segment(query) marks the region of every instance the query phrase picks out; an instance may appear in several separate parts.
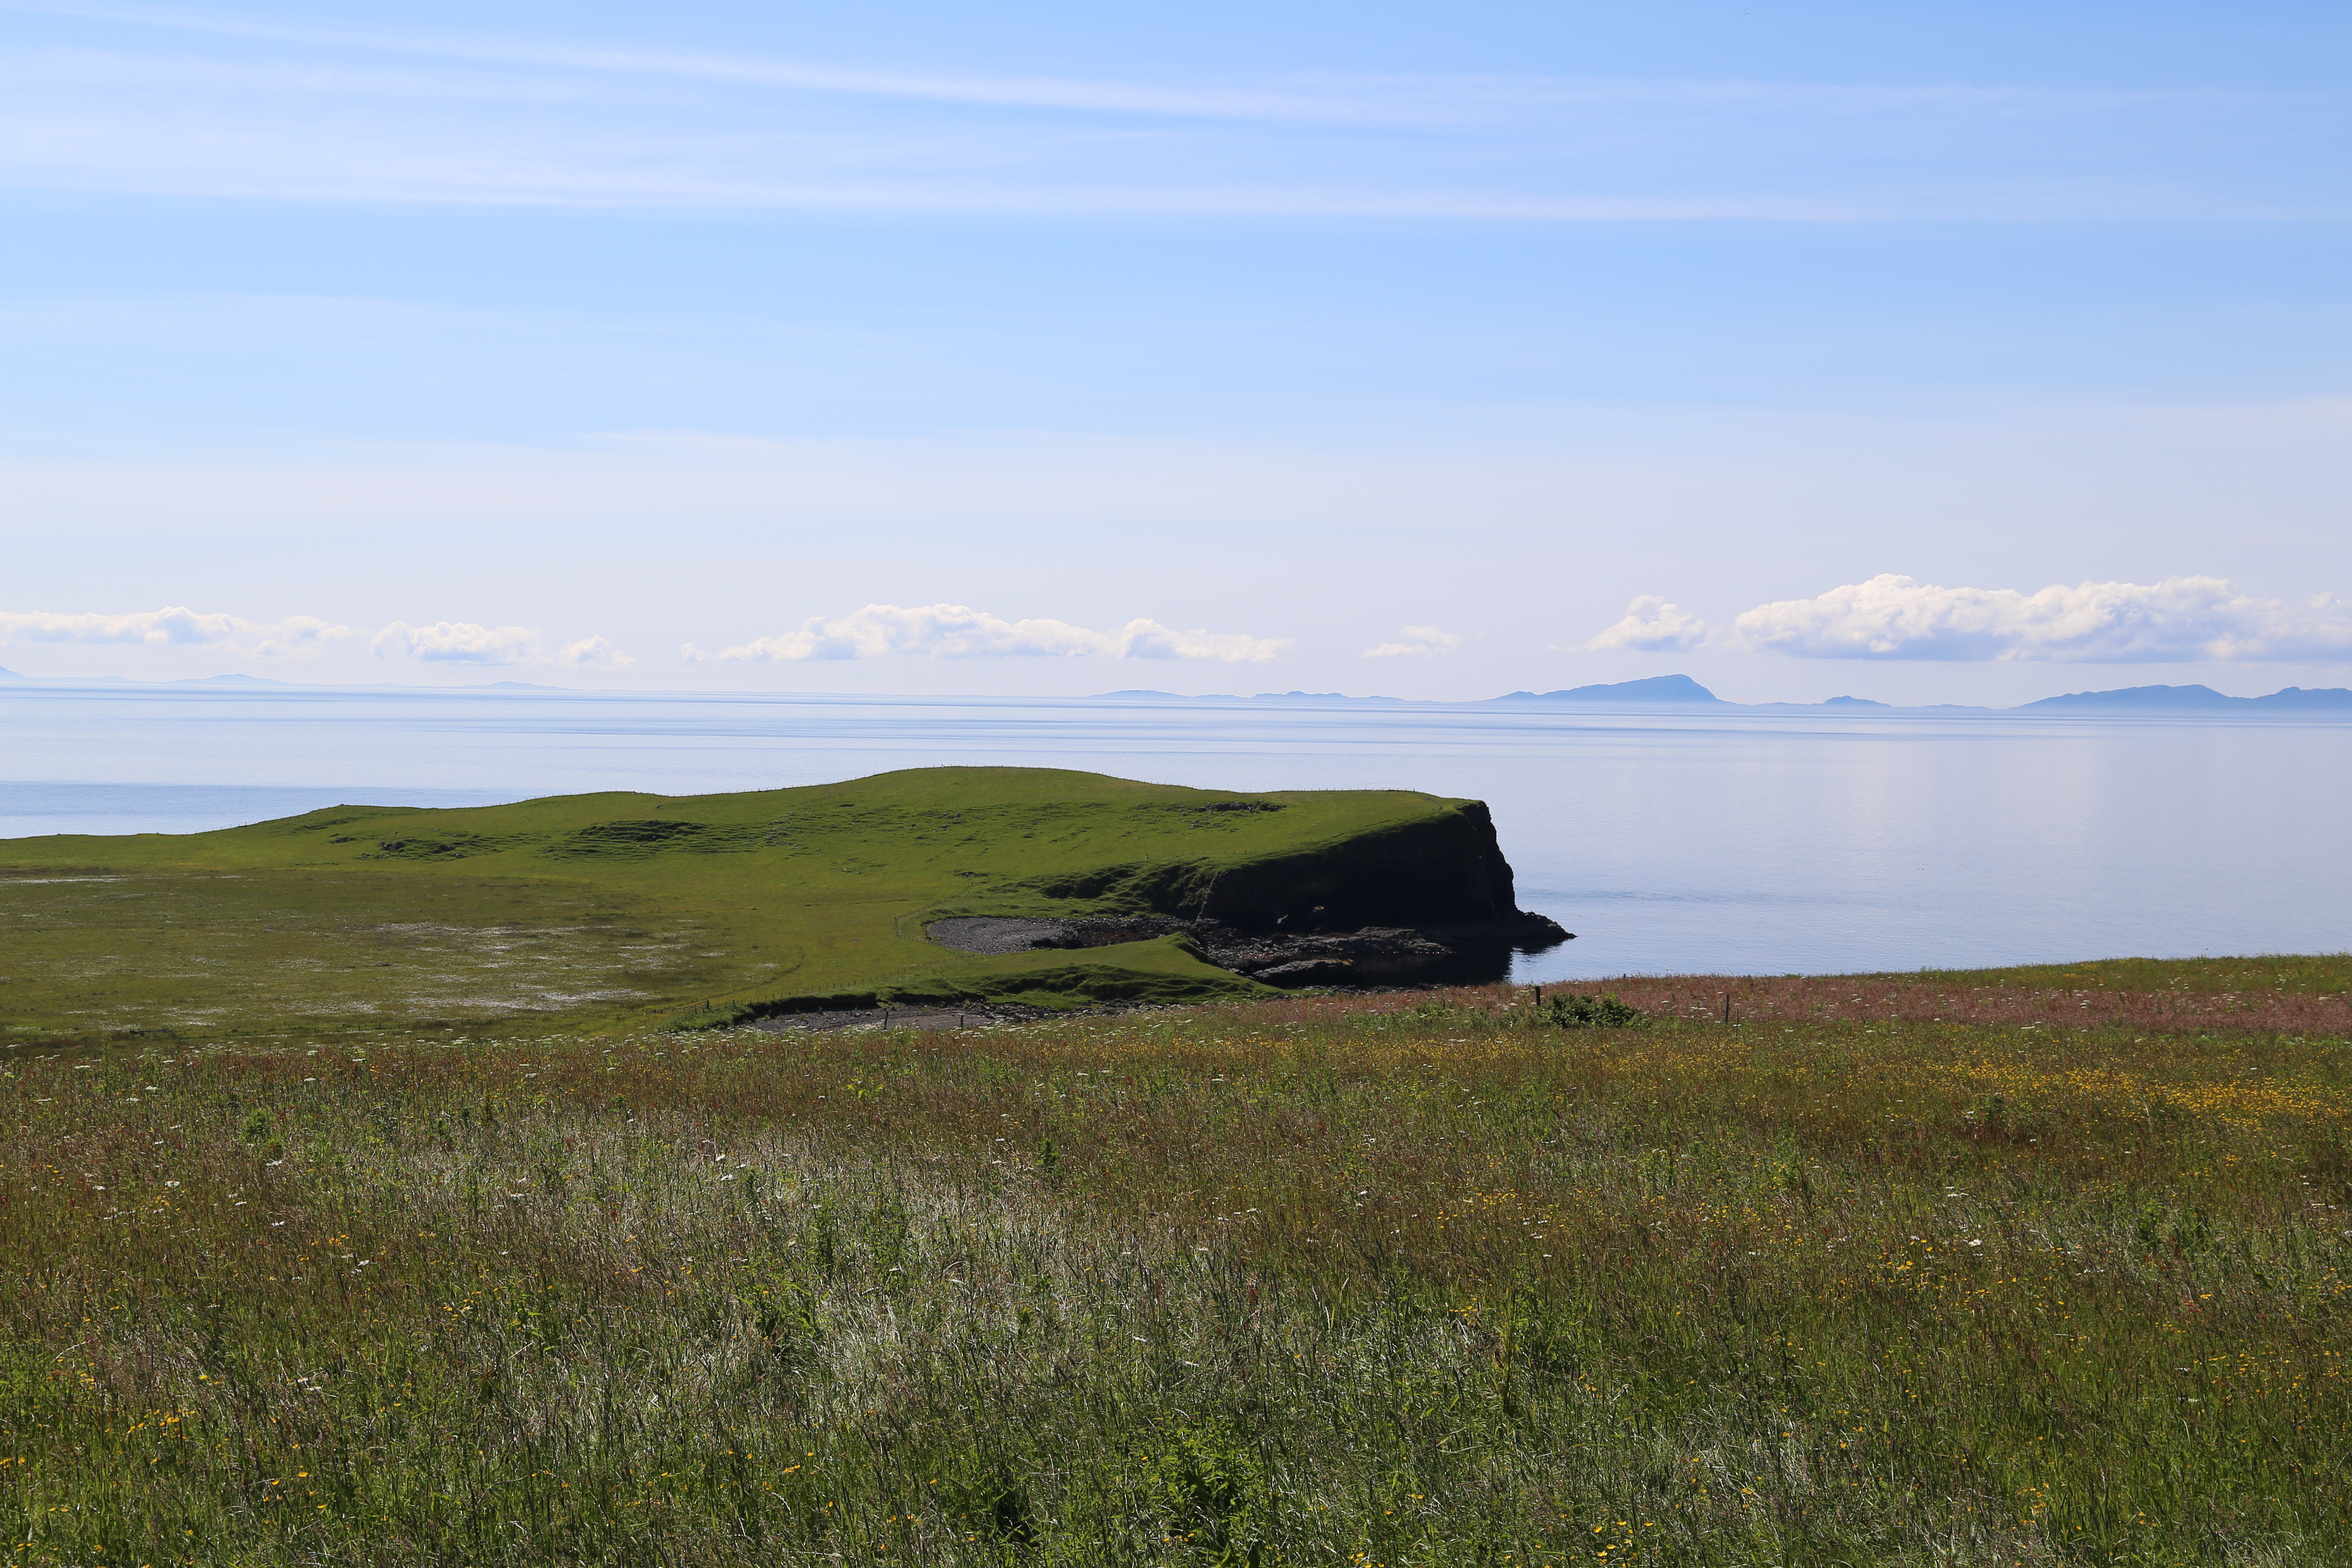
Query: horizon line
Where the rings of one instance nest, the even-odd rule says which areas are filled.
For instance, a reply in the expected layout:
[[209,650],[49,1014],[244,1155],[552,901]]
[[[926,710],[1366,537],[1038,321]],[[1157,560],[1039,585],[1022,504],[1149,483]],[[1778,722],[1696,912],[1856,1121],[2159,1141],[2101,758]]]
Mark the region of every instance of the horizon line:
[[[2352,711],[2352,688],[2284,687],[2257,696],[2238,697],[2204,684],[2153,684],[2061,692],[2008,706],[1961,702],[1892,703],[1849,694],[1808,702],[1778,699],[1749,701],[1722,697],[1682,672],[1539,692],[1522,689],[1482,698],[1419,698],[1340,692],[1181,693],[1139,688],[1087,693],[853,692],[782,689],[730,689],[560,686],[511,679],[446,685],[375,681],[300,681],[239,672],[153,679],[117,675],[39,677],[0,668],[0,692],[20,684],[182,689],[193,687],[320,692],[479,693],[707,700],[784,699],[861,701],[1096,702],[1125,699],[1191,702],[1332,701],[1444,707],[1483,706],[1498,703],[1560,701],[1591,692],[1580,706],[1617,711],[1693,710],[1713,709],[1843,709],[1890,713],[2012,713],[2072,698],[2088,699],[2146,692],[2204,692],[2229,703],[2257,703],[2291,692],[2314,695],[2342,694],[2347,711]],[[1680,680],[1702,695],[1683,699],[1597,694]],[[2214,715],[2231,709],[2196,708],[2170,711]]]

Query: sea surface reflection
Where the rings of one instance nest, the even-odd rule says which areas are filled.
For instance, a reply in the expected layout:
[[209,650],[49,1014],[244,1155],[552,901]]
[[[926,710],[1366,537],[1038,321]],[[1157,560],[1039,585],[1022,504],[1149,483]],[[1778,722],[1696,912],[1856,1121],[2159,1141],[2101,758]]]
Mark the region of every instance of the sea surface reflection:
[[807,784],[934,763],[1036,765],[1235,790],[1387,787],[1483,798],[1492,805],[1525,906],[1558,918],[1580,941],[1512,961],[1520,979],[1546,981],[1644,972],[1823,973],[2205,952],[2335,952],[2352,947],[2352,816],[2341,805],[2352,765],[2352,723],[2331,720],[2053,719],[1998,715],[1741,710],[1559,711],[1514,705],[633,695],[525,690],[422,691],[29,684],[0,685],[0,835],[195,831],[338,804],[468,805],[594,789],[696,793]]

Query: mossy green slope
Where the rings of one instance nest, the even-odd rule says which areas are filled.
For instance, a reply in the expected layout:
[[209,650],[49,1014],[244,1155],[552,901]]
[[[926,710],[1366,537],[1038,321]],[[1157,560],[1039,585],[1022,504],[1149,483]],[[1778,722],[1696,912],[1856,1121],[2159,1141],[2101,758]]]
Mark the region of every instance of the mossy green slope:
[[[1174,1001],[1265,990],[1209,963],[1181,936],[1072,952],[971,956],[929,943],[922,928],[945,914],[1262,913],[1281,889],[1373,911],[1388,889],[1481,868],[1477,846],[1499,867],[1482,805],[1403,792],[1290,792],[1241,795],[1053,770],[933,767],[798,789],[682,797],[606,792],[454,811],[352,806],[193,836],[59,837],[0,841],[0,1020],[15,1033],[160,1030],[181,1034],[509,1022],[636,1023],[703,1007],[1009,998],[1055,1005],[1119,998]],[[1496,892],[1482,885],[1453,899],[1464,910]]]

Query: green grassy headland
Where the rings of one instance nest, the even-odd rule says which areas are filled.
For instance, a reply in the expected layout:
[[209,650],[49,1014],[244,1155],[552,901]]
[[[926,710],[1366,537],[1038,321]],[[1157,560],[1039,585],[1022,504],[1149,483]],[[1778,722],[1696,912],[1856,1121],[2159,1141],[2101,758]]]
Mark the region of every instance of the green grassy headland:
[[1483,805],[1402,792],[1217,793],[1037,768],[930,768],[808,788],[688,797],[597,793],[457,811],[345,806],[229,830],[184,836],[55,837],[0,841],[0,1023],[18,1036],[147,1033],[189,1037],[401,1026],[631,1026],[696,1012],[706,1024],[746,1017],[763,1008],[1016,1000],[1049,1006],[1103,1001],[1171,1002],[1266,994],[1267,989],[1205,962],[1181,935],[1075,952],[969,956],[924,941],[926,922],[947,915],[1208,914],[1239,922],[1417,923],[1477,919],[1481,900],[1508,908],[1509,881]]
[[[1303,892],[1336,921],[1366,917],[1389,892],[1475,907],[1483,813],[1417,795],[1228,796],[1061,774],[973,773],[700,800],[582,796],[468,813],[333,812],[190,838],[15,840],[0,889],[0,1529],[24,1565],[734,1568],[793,1562],[1030,1565],[1515,1564],[2275,1565],[2352,1563],[2352,957],[2138,960],[1902,975],[1631,979],[1625,1015],[1503,987],[1390,996],[1271,996],[1165,942],[982,960],[928,947],[909,927],[947,913],[1274,912]],[[1087,997],[1130,984],[1188,1006],[938,1034],[650,1030],[693,1001],[904,994]]]
[[2301,1565],[2352,1562],[2352,1049],[2341,957],[2221,961],[1957,975],[1643,981],[1636,1026],[1550,1028],[1527,991],[1270,998],[945,1034],[649,1034],[470,1039],[388,1027],[371,1037],[0,1048],[0,1519],[11,1561],[47,1568],[619,1564],[1268,1565]]

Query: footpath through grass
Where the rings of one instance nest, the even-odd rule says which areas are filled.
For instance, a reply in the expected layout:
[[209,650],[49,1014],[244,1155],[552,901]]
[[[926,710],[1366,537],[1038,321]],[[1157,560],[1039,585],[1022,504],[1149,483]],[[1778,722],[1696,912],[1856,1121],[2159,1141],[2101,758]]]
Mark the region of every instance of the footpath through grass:
[[1524,993],[1423,997],[1299,999],[944,1036],[723,1034],[107,1053],[12,1048],[0,1090],[14,1131],[0,1202],[0,1519],[22,1563],[2294,1563],[2352,1561],[2347,1326],[2352,1326],[2352,1048],[2343,1037],[1843,1018],[1528,1029]]

